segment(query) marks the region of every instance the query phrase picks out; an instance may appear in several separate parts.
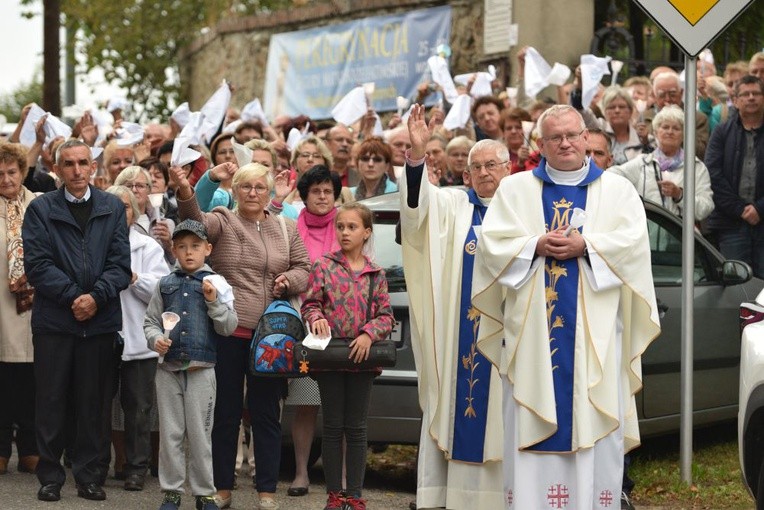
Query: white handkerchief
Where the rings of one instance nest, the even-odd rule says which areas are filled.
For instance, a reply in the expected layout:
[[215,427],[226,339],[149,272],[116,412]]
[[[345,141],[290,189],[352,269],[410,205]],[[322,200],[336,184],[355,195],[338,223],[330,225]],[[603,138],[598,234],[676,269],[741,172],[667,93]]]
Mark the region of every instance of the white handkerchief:
[[558,86],[563,86],[571,75],[571,71],[569,67],[563,64],[556,62],[555,63],[551,70],[547,80],[550,84]]
[[375,113],[375,124],[373,130],[372,135],[376,137],[383,137],[384,133],[384,130],[379,115]]
[[109,113],[113,112],[117,110],[126,110],[129,104],[126,98],[120,96],[116,96],[109,99],[106,109]]
[[581,56],[580,64],[582,80],[582,104],[584,108],[588,108],[597,92],[599,84],[603,76],[610,73],[608,66],[611,57],[606,57],[602,58],[589,54]]
[[231,141],[238,167],[241,167],[252,162],[253,150],[249,148],[242,144],[240,144],[233,138],[231,138]]
[[129,122],[125,122],[123,121],[120,128],[117,131],[117,145],[124,147],[133,145],[142,141],[144,137],[144,129],[140,124]]
[[103,152],[103,148],[99,147],[92,147],[90,148],[91,156],[92,160],[96,160],[99,156],[100,157]]
[[306,136],[296,128],[292,128],[290,131],[286,141],[287,147],[291,152],[304,137]]
[[466,94],[461,94],[456,99],[444,120],[443,127],[446,129],[451,130],[465,127],[470,118],[472,102],[471,96]]
[[217,299],[222,303],[226,305],[230,310],[234,310],[234,296],[232,286],[226,281],[224,277],[218,274],[204,276],[203,281],[210,281],[217,291]]
[[195,112],[190,115],[190,119],[174,142],[171,160],[171,165],[178,166],[183,166],[197,160],[202,155],[198,152],[188,147],[190,145],[199,143],[200,132],[204,116],[201,112]]
[[361,118],[367,111],[366,95],[363,87],[359,86],[354,88],[343,97],[332,110],[332,117],[338,122],[350,127]]
[[411,103],[410,100],[402,96],[397,96],[396,101],[397,111],[398,115],[403,115],[404,111],[408,109]]
[[240,119],[234,121],[227,124],[222,130],[221,134],[226,134],[231,135],[235,134],[236,130],[242,123],[244,122]]
[[44,125],[44,129],[46,134],[45,143],[49,143],[54,138],[58,136],[69,138],[72,132],[71,128],[56,117],[46,112],[36,104],[33,103],[22,127],[19,140],[21,144],[30,147],[35,143],[36,139],[35,128],[37,123],[43,116],[48,115]]
[[187,125],[190,120],[190,116],[191,114],[188,102],[184,102],[175,109],[171,115],[171,117],[180,127],[182,129]]
[[325,338],[321,338],[316,336],[310,331],[303,341],[303,346],[314,350],[325,350],[331,340],[331,336]]
[[257,120],[261,122],[265,126],[269,125],[260,101],[258,97],[245,105],[241,112],[241,120],[245,122]]
[[524,80],[526,95],[533,98],[542,90],[549,85],[548,78],[551,72],[551,68],[547,61],[542,57],[536,49],[532,47],[528,47],[526,51]]
[[428,64],[433,81],[438,85],[439,85],[447,101],[452,104],[456,99],[458,94],[449,70],[447,61],[441,55],[434,55],[427,60]]
[[211,96],[200,110],[204,115],[204,121],[202,129],[203,140],[208,143],[212,140],[224,120],[231,98],[231,92],[229,87],[224,79],[222,83],[218,88],[215,93]]

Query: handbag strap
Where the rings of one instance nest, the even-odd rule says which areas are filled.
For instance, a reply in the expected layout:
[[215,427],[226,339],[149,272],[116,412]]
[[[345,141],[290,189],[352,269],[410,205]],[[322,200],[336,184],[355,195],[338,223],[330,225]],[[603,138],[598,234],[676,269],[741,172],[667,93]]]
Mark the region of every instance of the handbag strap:
[[372,273],[368,273],[369,281],[369,289],[367,305],[366,321],[367,325],[371,319],[371,311],[373,295],[373,284]]
[[286,223],[283,217],[279,213],[276,217],[280,225],[281,230],[287,246],[287,250],[288,258],[291,262],[291,249]]

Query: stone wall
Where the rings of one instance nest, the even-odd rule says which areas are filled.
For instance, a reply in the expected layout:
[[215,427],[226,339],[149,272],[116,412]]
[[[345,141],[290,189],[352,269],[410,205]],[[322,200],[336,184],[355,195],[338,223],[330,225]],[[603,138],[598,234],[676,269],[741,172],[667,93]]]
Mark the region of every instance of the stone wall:
[[[183,51],[179,64],[181,81],[183,88],[181,95],[189,101],[192,110],[198,110],[225,77],[236,89],[232,99],[232,106],[240,107],[255,97],[262,97],[270,36],[277,33],[294,31],[339,23],[366,17],[385,15],[448,4],[452,7],[451,45],[452,50],[451,67],[453,75],[483,69],[490,63],[495,64],[502,80],[511,70],[510,59],[505,55],[484,55],[482,36],[483,0],[335,0],[331,2],[318,2],[258,16],[224,19]],[[520,24],[518,47],[529,44],[537,48],[550,62],[559,61],[574,66],[579,54],[588,52],[589,41],[593,32],[594,2],[590,0],[514,0],[514,21]]]

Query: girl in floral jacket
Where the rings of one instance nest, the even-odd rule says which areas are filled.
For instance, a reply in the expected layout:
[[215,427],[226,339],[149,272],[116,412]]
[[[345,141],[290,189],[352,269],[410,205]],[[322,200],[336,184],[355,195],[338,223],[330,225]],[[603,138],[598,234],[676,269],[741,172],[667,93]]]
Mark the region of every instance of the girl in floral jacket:
[[[353,339],[350,343],[350,357],[356,364],[368,358],[371,343],[385,339],[390,333],[394,322],[384,270],[364,256],[364,249],[372,233],[372,213],[365,205],[351,202],[340,207],[335,220],[337,238],[341,247],[340,251],[324,255],[315,262],[311,271],[307,294],[301,309],[303,319],[307,321],[313,334],[321,337],[346,338]],[[336,509],[365,510],[365,502],[361,497],[366,462],[367,442],[367,415],[373,379],[380,369],[317,372],[316,377],[319,386],[323,408],[323,439],[322,456],[328,495],[326,510]],[[347,492],[342,494],[342,436],[346,439]]]

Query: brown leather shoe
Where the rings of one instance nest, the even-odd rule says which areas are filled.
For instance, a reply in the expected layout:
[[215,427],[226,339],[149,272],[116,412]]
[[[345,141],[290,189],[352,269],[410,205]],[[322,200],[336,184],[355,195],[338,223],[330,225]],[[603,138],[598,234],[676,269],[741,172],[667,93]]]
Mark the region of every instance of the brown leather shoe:
[[39,456],[35,455],[30,455],[21,457],[18,464],[17,471],[21,473],[25,473],[36,474],[39,460]]
[[7,474],[8,458],[2,457],[0,457],[0,475],[2,475]]

